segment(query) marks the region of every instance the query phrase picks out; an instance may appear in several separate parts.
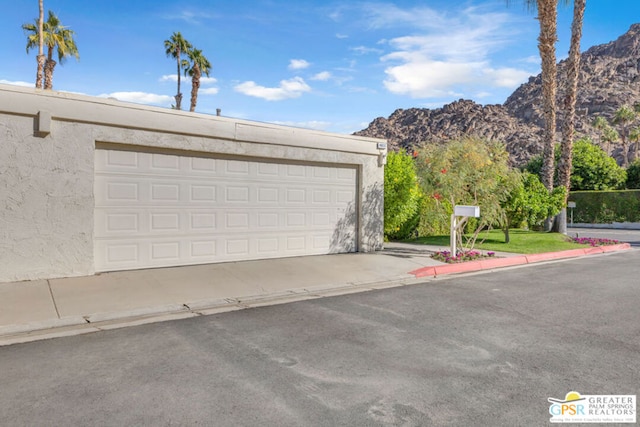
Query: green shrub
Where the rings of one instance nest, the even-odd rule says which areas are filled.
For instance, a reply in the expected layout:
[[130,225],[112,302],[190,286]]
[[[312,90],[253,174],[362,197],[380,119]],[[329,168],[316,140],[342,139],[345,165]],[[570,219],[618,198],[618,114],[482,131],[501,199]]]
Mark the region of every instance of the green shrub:
[[573,221],[577,223],[585,223],[602,224],[616,222],[640,222],[640,190],[625,190],[621,191],[583,191],[571,192],[568,200],[577,203],[573,213]]
[[623,187],[626,180],[626,173],[625,169],[618,166],[615,160],[606,153],[599,147],[584,139],[575,141],[573,153],[573,164],[571,179],[571,190],[611,190]]
[[432,197],[425,196],[421,202],[417,225],[415,232],[415,237],[420,237],[438,235],[448,235],[450,231],[450,217],[452,209],[449,203],[445,201],[441,202]]
[[636,160],[630,164],[627,170],[627,174],[626,189],[640,189],[640,160]]
[[503,228],[528,228],[535,229],[542,225],[543,221],[547,218],[556,215],[561,209],[564,203],[566,192],[564,187],[555,187],[552,193],[550,194],[537,175],[528,172],[524,172],[519,176],[514,176],[518,185],[513,186],[510,196],[503,205],[506,212],[507,222],[503,224]]
[[421,198],[421,193],[418,184],[416,172],[413,158],[409,155],[403,152],[389,152],[388,155],[384,173],[384,233],[387,238],[395,238],[407,232],[404,227],[406,223],[413,219],[418,210],[418,206]]
[[[617,165],[616,161],[603,150],[586,139],[576,140],[573,149],[572,171],[570,184],[571,191],[590,190],[613,190],[623,187],[627,179],[625,169]],[[525,167],[525,170],[534,174],[540,175],[542,164],[542,156],[536,156],[529,161]],[[555,152],[556,156],[556,165],[560,157],[560,150],[558,146]],[[557,186],[557,167],[554,179]]]

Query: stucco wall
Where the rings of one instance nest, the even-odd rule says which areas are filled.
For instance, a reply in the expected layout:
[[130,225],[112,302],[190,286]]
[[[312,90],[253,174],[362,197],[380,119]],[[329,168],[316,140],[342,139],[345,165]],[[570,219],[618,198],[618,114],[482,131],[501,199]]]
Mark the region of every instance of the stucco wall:
[[0,282],[94,274],[93,257],[94,198],[93,193],[94,147],[145,147],[170,152],[202,152],[256,158],[354,165],[358,167],[359,205],[353,207],[358,215],[358,250],[371,251],[381,248],[383,232],[383,168],[379,164],[379,156],[387,152],[376,147],[380,140],[327,133],[151,107],[71,94],[0,85],[0,240]]

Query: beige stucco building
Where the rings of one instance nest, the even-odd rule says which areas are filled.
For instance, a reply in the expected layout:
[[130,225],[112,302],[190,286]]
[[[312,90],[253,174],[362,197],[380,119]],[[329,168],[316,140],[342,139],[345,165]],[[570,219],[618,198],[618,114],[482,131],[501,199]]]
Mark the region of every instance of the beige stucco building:
[[383,241],[383,175],[386,144],[381,140],[315,131],[119,102],[114,100],[12,86],[0,85],[0,282],[86,275],[96,272],[358,251],[366,252],[380,249]]

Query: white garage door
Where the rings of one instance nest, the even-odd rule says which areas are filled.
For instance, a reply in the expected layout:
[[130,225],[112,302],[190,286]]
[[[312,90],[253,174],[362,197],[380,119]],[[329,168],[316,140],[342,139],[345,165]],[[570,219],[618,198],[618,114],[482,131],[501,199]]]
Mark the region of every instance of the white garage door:
[[107,271],[319,254],[356,251],[356,170],[351,168],[276,163],[127,151],[95,149],[95,217],[94,254],[96,271]]

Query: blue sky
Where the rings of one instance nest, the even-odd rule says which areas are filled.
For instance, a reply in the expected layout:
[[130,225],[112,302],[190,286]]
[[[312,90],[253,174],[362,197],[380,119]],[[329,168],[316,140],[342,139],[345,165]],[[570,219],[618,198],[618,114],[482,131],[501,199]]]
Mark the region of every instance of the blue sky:
[[[375,117],[390,115],[395,109],[417,107],[436,108],[462,97],[484,104],[503,103],[509,94],[532,75],[540,73],[537,45],[538,24],[533,13],[526,10],[520,0],[487,0],[453,1],[449,0],[376,2],[289,0],[245,0],[234,2],[215,2],[198,0],[168,1],[96,1],[44,0],[45,9],[54,11],[63,23],[75,31],[81,60],[68,59],[64,65],[55,67],[54,89],[170,108],[176,91],[176,63],[165,56],[163,41],[177,30],[196,47],[202,50],[214,67],[201,87],[196,111],[213,115],[218,107],[224,116],[346,133],[364,129]],[[37,0],[1,0],[0,34],[3,41],[0,83],[34,86],[37,50],[25,53],[26,39],[20,24],[33,21],[38,15]],[[583,50],[593,45],[612,41],[640,19],[640,0],[588,0],[584,23]],[[558,58],[566,57],[572,10],[570,6],[560,6]],[[183,109],[188,106],[191,82],[183,79]]]

